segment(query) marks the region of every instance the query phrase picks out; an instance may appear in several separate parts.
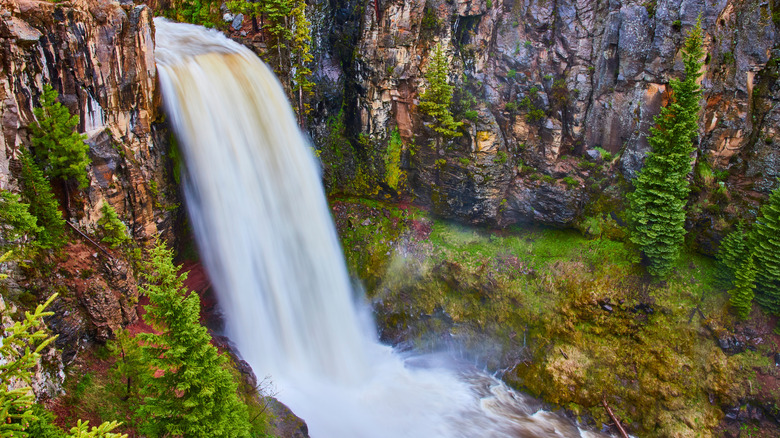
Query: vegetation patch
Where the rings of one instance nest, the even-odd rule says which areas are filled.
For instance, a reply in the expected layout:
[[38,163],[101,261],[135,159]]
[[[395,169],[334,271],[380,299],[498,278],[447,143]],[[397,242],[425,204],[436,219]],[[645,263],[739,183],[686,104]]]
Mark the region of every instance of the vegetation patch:
[[673,265],[665,282],[652,281],[639,264],[640,252],[629,242],[584,236],[576,231],[541,228],[518,228],[491,230],[464,227],[429,217],[422,211],[361,200],[340,198],[333,206],[350,270],[364,281],[369,296],[374,303],[383,341],[422,349],[459,348],[492,371],[500,371],[505,381],[598,424],[611,423],[601,403],[605,399],[630,432],[640,436],[711,436],[724,415],[724,408],[745,399],[746,382],[764,372],[771,344],[759,354],[747,353],[727,356],[715,340],[736,323],[727,311],[728,295],[716,282],[717,263],[710,258],[686,253]]

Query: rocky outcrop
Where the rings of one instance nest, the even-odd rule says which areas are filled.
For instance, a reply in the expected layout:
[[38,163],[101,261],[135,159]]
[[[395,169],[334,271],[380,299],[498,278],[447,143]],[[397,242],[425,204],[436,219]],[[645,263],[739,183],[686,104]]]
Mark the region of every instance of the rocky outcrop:
[[[780,164],[775,139],[780,120],[780,92],[776,57],[780,56],[779,2],[633,0],[598,2],[575,0],[556,1],[482,0],[447,2],[443,0],[390,0],[368,4],[363,10],[360,33],[353,63],[354,77],[342,78],[347,90],[357,96],[352,104],[358,128],[380,146],[397,126],[405,144],[405,168],[410,176],[410,190],[421,203],[432,205],[437,213],[471,222],[488,223],[534,222],[562,226],[571,225],[582,218],[584,206],[601,192],[606,182],[589,179],[588,167],[577,165],[597,148],[619,157],[607,178],[606,185],[635,178],[649,149],[647,138],[653,120],[668,97],[668,81],[683,72],[680,49],[686,35],[700,15],[704,29],[706,53],[697,158],[721,173],[719,179],[735,199],[747,199],[739,214],[746,214],[775,187]],[[466,105],[480,114],[475,120],[456,113],[465,123],[462,137],[436,143],[428,126],[430,120],[417,111],[418,98],[425,86],[424,75],[433,45],[441,44],[451,61],[450,83],[456,86],[454,109]],[[720,230],[735,217],[711,211],[692,219],[691,226],[708,222]],[[566,176],[581,182],[572,192],[552,191]],[[495,147],[484,149],[475,146],[477,134],[493,138]],[[320,65],[333,82],[332,62]],[[546,176],[557,180],[553,185],[533,181]]]
[[[160,114],[154,51],[154,30],[151,10],[145,6],[110,0],[77,0],[59,3],[31,0],[3,0],[0,4],[0,190],[19,190],[19,158],[30,146],[28,126],[35,121],[33,109],[38,103],[44,84],[50,84],[59,94],[59,101],[80,118],[78,131],[86,134],[91,164],[88,169],[90,184],[85,190],[55,188],[67,220],[76,228],[88,233],[94,230],[104,202],[109,202],[138,241],[151,240],[160,233],[167,239],[173,238],[178,200],[178,191],[169,157],[168,133]],[[71,242],[45,262],[57,267],[52,271],[33,266],[17,266],[12,273],[13,287],[4,288],[5,297],[30,306],[57,291],[59,297],[48,309],[54,314],[45,321],[57,336],[57,363],[70,363],[90,341],[105,342],[123,327],[137,319],[138,292],[131,264],[119,254],[108,254],[74,234]],[[54,395],[60,374],[47,379],[36,379],[34,389],[37,396]],[[37,388],[43,383],[54,391]]]
[[27,126],[34,121],[33,109],[37,104],[44,84],[51,84],[59,93],[59,101],[80,117],[79,131],[85,133],[90,147],[90,185],[84,192],[69,193],[69,219],[86,228],[92,227],[101,216],[100,207],[105,200],[112,205],[137,238],[150,239],[160,231],[172,237],[173,214],[170,207],[176,203],[177,189],[166,182],[171,179],[164,160],[167,149],[167,133],[156,124],[161,119],[156,84],[152,14],[148,7],[108,0],[81,0],[59,3],[30,0],[5,0],[0,15],[0,154],[0,188],[13,190],[17,187],[15,167],[18,157],[29,144]]

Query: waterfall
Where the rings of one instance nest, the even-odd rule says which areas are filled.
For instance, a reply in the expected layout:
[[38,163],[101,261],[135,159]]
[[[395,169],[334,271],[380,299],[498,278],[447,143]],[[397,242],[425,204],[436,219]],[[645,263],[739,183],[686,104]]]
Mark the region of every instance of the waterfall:
[[278,397],[307,422],[312,438],[348,438],[556,436],[588,436],[569,421],[539,409],[524,396],[511,390],[492,377],[475,373],[467,374],[447,366],[413,366],[389,347],[378,343],[373,328],[363,324],[322,188],[317,163],[275,75],[252,52],[218,33],[196,26],[156,19],[156,58],[165,109],[180,142],[186,165],[184,188],[188,210],[203,261],[217,293],[226,320],[226,332],[258,376],[270,376],[277,388]]

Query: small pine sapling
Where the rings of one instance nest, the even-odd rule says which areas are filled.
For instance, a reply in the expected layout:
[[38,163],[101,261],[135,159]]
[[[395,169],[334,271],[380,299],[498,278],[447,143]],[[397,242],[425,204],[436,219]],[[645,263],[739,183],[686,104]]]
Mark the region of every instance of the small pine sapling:
[[59,203],[53,195],[51,187],[42,172],[27,154],[21,154],[22,198],[29,206],[29,212],[37,218],[37,225],[43,228],[37,234],[37,243],[43,248],[59,248],[65,243],[65,222],[59,209]]
[[228,359],[213,346],[207,329],[199,323],[200,301],[198,295],[186,290],[183,283],[187,273],[179,275],[177,267],[173,263],[173,254],[159,242],[150,252],[150,259],[142,276],[149,283],[141,291],[150,298],[145,318],[158,333],[143,333],[138,335],[142,343],[141,352],[142,360],[155,373],[141,384],[141,404],[137,410],[141,433],[152,436],[220,437],[229,438],[248,436],[250,427],[246,407],[238,398],[236,384],[226,366]]
[[722,240],[716,257],[718,262],[718,268],[715,275],[720,286],[727,288],[731,288],[734,281],[736,272],[746,260],[749,253],[749,249],[746,235],[742,224],[738,224],[736,228],[731,232]]
[[13,242],[25,236],[29,235],[34,236],[41,232],[43,228],[38,226],[36,217],[29,213],[30,204],[22,203],[19,196],[8,191],[0,191],[0,235],[4,240]]
[[435,121],[434,130],[445,137],[457,137],[462,135],[458,130],[464,123],[455,121],[450,108],[454,87],[448,83],[448,75],[450,68],[449,62],[440,44],[437,44],[431,57],[428,69],[425,75],[427,86],[426,90],[420,95],[419,109],[424,113],[432,117]]
[[751,311],[753,299],[755,295],[754,291],[756,279],[756,269],[753,256],[751,254],[735,273],[734,288],[729,291],[731,305],[740,319],[746,319]]
[[102,228],[103,234],[101,241],[108,244],[113,248],[116,248],[121,245],[130,242],[131,238],[127,235],[126,226],[120,220],[115,210],[108,202],[104,202],[101,208],[102,216],[98,221],[98,225]]

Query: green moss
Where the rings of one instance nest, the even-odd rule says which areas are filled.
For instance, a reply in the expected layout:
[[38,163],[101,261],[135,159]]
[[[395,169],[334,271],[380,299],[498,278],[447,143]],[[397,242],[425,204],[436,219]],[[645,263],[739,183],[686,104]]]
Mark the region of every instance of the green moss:
[[403,175],[400,168],[401,154],[403,148],[403,144],[397,126],[392,132],[389,140],[384,159],[385,169],[385,180],[390,187],[397,190]]
[[[503,379],[552,403],[603,423],[610,421],[600,404],[603,395],[635,436],[690,436],[713,429],[722,416],[719,406],[737,402],[741,380],[752,374],[740,375],[740,360],[726,357],[709,336],[707,327],[715,321],[727,320],[727,295],[714,292],[714,260],[689,253],[679,260],[665,284],[645,284],[636,248],[626,242],[586,237],[575,231],[543,228],[511,228],[500,231],[466,227],[426,217],[425,213],[367,201],[341,200],[350,206],[351,226],[339,230],[351,269],[367,280],[368,293],[377,304],[378,319],[386,336],[400,336],[422,350],[435,348],[443,333],[480,357],[491,367],[509,369]],[[708,320],[690,319],[691,311],[698,307]],[[516,359],[507,365],[507,353]],[[745,359],[759,361],[758,356]]]

